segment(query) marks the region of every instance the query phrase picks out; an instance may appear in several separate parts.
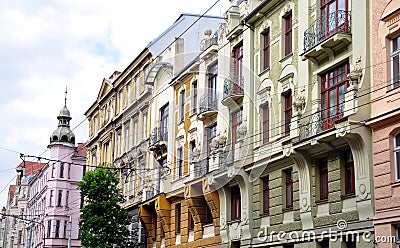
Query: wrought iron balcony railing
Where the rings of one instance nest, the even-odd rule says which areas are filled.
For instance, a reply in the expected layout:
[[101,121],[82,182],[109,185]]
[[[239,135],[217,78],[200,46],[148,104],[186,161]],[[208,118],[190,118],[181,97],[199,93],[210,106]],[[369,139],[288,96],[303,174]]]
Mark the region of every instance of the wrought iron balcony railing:
[[199,160],[195,165],[194,171],[196,179],[197,178],[199,178],[203,176],[207,173],[208,173],[209,169],[209,159],[211,158],[207,158],[204,160]]
[[205,95],[201,96],[200,101],[199,114],[201,114],[210,111],[216,111],[218,108],[218,98],[216,93],[215,93],[212,92]]
[[314,136],[324,131],[326,131],[334,128],[335,126],[335,121],[339,120],[343,118],[343,110],[341,107],[339,111],[337,114],[333,114],[329,115],[327,109],[323,111],[319,110],[310,116],[308,121],[304,123],[299,125],[299,139],[300,141]]
[[339,10],[332,13],[327,16],[323,16],[313,22],[309,27],[304,33],[304,52],[308,51],[322,42],[335,34],[340,33],[344,33],[351,34],[351,12],[349,11]]
[[235,76],[237,77],[226,78],[224,84],[224,90],[223,95],[224,99],[225,99],[232,96],[239,95],[243,95],[244,91],[243,89],[244,83],[244,77],[242,76]]
[[150,136],[150,146],[154,146],[157,143],[161,141],[167,141],[168,139],[168,132],[167,128],[166,128],[157,127],[153,129]]

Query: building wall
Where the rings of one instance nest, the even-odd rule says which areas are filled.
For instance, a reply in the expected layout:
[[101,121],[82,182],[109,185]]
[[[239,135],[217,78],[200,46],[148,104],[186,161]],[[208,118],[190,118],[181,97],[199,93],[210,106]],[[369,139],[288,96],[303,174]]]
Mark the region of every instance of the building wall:
[[[396,164],[394,152],[394,137],[400,129],[399,120],[400,115],[398,93],[400,92],[400,88],[393,88],[393,75],[392,60],[390,56],[392,49],[391,40],[400,34],[399,23],[399,15],[400,5],[398,1],[370,1],[371,5],[371,57],[373,90],[371,90],[371,102],[372,117],[369,123],[373,130],[373,151],[374,169],[375,205],[376,211],[374,220],[375,232],[375,236],[391,237],[395,237],[398,241],[400,216],[399,210],[400,204],[400,185],[396,176]],[[382,242],[377,244],[377,247],[395,247],[395,244],[390,242]]]

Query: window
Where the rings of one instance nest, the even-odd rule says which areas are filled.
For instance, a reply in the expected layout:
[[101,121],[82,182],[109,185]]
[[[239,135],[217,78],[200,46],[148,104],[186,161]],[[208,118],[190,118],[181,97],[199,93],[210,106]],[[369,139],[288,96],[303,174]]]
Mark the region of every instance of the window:
[[98,125],[98,119],[97,114],[93,119],[93,134],[96,134],[97,133]]
[[190,209],[188,212],[188,218],[189,224],[188,222],[189,231],[193,231],[194,229],[194,222]]
[[194,81],[192,84],[192,114],[196,113],[197,111],[197,96],[198,92],[197,85],[197,81]]
[[143,138],[143,140],[147,139],[147,112],[143,112],[142,117],[143,134],[142,140]]
[[395,170],[395,178],[396,180],[400,180],[400,133],[399,133],[395,135],[394,140],[394,148]]
[[182,122],[184,120],[185,112],[184,114],[185,109],[184,111],[185,105],[185,90],[182,90],[180,93],[179,102],[180,108],[179,106],[179,111],[180,121]]
[[58,194],[57,207],[60,207],[62,202],[62,190],[59,190]]
[[322,124],[322,129],[326,130],[330,129],[334,127],[334,122],[339,119],[343,117],[344,109],[345,95],[348,85],[348,81],[347,76],[349,72],[349,66],[347,62],[343,64],[321,75],[320,74],[321,86],[321,106],[322,114],[321,118],[323,123]]
[[67,237],[67,222],[65,219],[64,223],[63,238],[66,239]]
[[283,17],[284,21],[284,27],[285,31],[284,36],[284,55],[285,57],[291,54],[292,54],[292,11],[285,16]]
[[19,230],[18,232],[18,236],[17,243],[20,244],[21,244],[22,240],[22,230]]
[[269,107],[267,102],[266,104],[265,104],[261,106],[262,126],[262,143],[265,144],[269,142]]
[[55,165],[53,162],[52,167],[52,173],[51,171],[52,175],[52,178],[56,177],[55,176],[55,168],[56,170]]
[[175,230],[177,234],[179,234],[181,229],[181,204],[179,203],[178,202],[175,206],[175,224],[176,230]]
[[329,241],[328,239],[324,239],[324,240],[318,242],[318,247],[321,248],[329,248]]
[[48,219],[47,232],[47,238],[50,238],[51,232],[51,222],[53,221],[49,220]]
[[286,203],[285,204],[287,209],[289,209],[293,208],[293,180],[292,169],[288,169],[284,171],[285,189],[285,199]]
[[53,206],[54,198],[54,190],[52,190],[51,189],[50,194],[49,206]]
[[349,26],[347,25],[349,21],[349,17],[346,11],[348,8],[347,0],[322,0],[321,3],[320,13],[321,19],[321,38],[327,37],[331,35],[340,31],[343,32],[348,32]]
[[60,165],[60,171],[59,173],[60,175],[59,174],[60,178],[64,178],[64,163],[61,162]]
[[[130,134],[129,136],[130,123],[129,123],[125,125],[125,135],[124,133],[125,139],[125,150],[126,152],[129,151],[130,147]],[[135,136],[136,136],[135,132],[134,135]]]
[[144,187],[145,165],[143,160],[141,158],[140,163],[140,173],[139,180],[140,192],[143,192]]
[[231,220],[239,220],[241,217],[241,199],[240,190],[239,186],[235,186],[231,188],[231,204],[232,208],[231,216]]
[[132,136],[133,134],[133,142],[134,146],[138,145],[138,121],[134,121],[133,128],[134,128],[133,132]]
[[119,133],[117,133],[117,137],[116,142],[117,143],[116,148],[116,153],[118,157],[121,153],[121,134]]
[[262,35],[263,45],[262,56],[263,60],[262,67],[263,70],[269,69],[270,65],[270,31],[268,28]]
[[209,162],[211,158],[212,146],[211,147],[212,141],[216,136],[217,132],[217,124],[215,124],[209,127],[206,127],[206,133],[207,149],[206,171],[207,170],[206,172],[208,172],[209,166]]
[[291,90],[289,93],[285,94],[283,98],[284,98],[284,134],[286,135],[290,134],[290,126],[292,115],[292,95]]
[[328,160],[326,159],[322,159],[319,163],[319,184],[320,196],[320,200],[327,200],[328,198]]
[[393,38],[391,44],[392,42],[391,57],[392,77],[392,88],[396,88],[400,86],[400,40],[400,36],[399,36],[395,38]]
[[208,76],[208,100],[209,98],[208,106],[211,107],[216,107],[217,95],[217,90],[216,92],[217,86],[218,67],[218,63],[215,63],[210,66],[209,66],[207,70]]
[[243,86],[243,44],[238,45],[240,46],[235,47],[234,52],[234,82],[237,84],[234,86],[233,93],[238,93],[239,89],[241,92],[241,90]]
[[231,116],[232,120],[232,143],[233,149],[235,144],[238,140],[239,134],[239,128],[242,123],[242,109],[241,109],[233,113],[232,114]]
[[55,233],[55,238],[59,238],[60,236],[60,220],[56,220]]
[[168,125],[169,109],[168,104],[164,106],[160,109],[160,136],[164,142],[168,140]]
[[66,191],[66,197],[65,202],[65,206],[68,207],[69,197],[69,191]]
[[354,163],[352,154],[350,150],[346,150],[348,151],[345,151],[344,173],[344,178],[345,182],[344,184],[345,190],[345,194],[347,195],[356,193],[355,192],[355,182],[354,167]]
[[262,181],[263,203],[263,213],[265,214],[269,214],[270,202],[270,195],[269,180],[269,176],[268,176],[262,179]]
[[68,175],[68,179],[71,179],[71,163],[68,163],[68,172],[67,170]]
[[182,177],[183,167],[183,151],[182,147],[181,147],[177,149],[177,178],[181,178]]
[[396,234],[395,232],[396,239],[396,243],[398,246],[399,248],[400,246],[400,228],[398,225],[396,228]]

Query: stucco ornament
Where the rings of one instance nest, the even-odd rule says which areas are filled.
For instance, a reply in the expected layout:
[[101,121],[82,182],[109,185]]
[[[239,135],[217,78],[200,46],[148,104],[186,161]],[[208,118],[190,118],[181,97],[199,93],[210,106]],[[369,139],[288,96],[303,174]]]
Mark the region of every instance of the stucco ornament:
[[246,117],[243,122],[239,127],[238,134],[239,134],[239,138],[242,142],[247,133],[247,117]]
[[360,81],[362,76],[361,57],[360,55],[356,60],[355,64],[353,65],[351,65],[350,72],[347,76],[349,80],[350,84],[350,88],[355,89]]
[[193,150],[192,155],[193,161],[197,161],[199,158],[201,151],[201,147],[199,143]]
[[301,91],[301,93],[297,95],[295,101],[293,102],[293,106],[295,110],[297,113],[301,113],[303,110],[305,106],[305,102],[306,100],[305,95],[305,91],[304,87]]
[[214,153],[216,153],[222,149],[226,146],[226,142],[227,138],[226,131],[227,133],[226,128],[223,133],[219,132],[216,137],[213,138],[211,142],[211,146],[213,154]]

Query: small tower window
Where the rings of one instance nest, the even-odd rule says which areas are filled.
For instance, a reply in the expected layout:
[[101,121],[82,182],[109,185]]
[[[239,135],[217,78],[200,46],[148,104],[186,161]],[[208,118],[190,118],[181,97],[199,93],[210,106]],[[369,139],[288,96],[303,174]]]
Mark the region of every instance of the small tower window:
[[68,139],[67,135],[63,135],[61,138],[61,141],[68,141]]
[[53,141],[57,141],[58,139],[58,138],[55,134],[53,137]]

